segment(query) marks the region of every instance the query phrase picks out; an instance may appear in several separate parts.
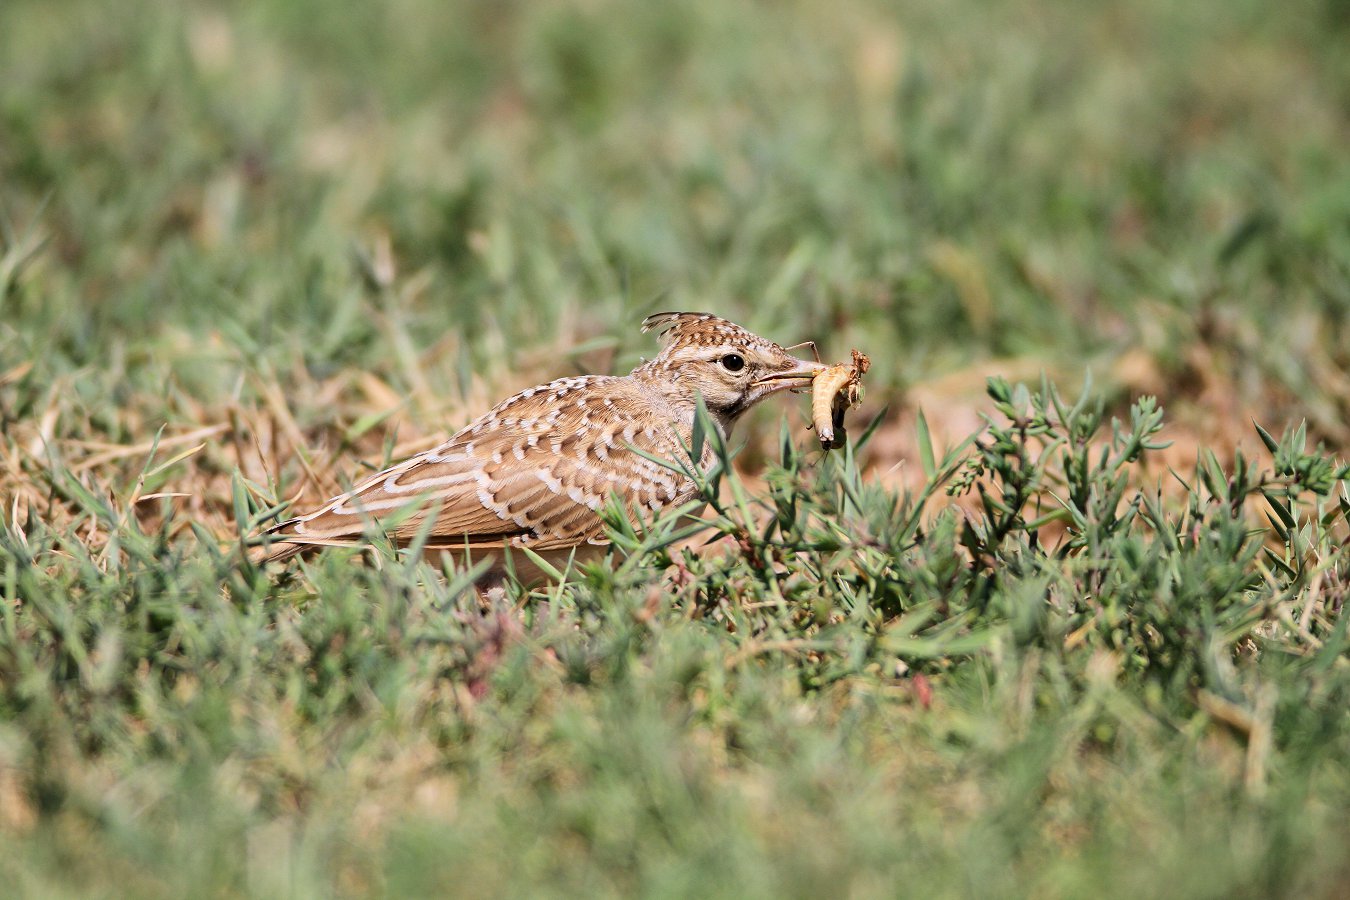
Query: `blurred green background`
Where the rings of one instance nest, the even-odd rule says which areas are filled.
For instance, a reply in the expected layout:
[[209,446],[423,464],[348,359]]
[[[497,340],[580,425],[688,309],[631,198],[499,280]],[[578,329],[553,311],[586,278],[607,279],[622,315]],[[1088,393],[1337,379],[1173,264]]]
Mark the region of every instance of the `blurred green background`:
[[[1335,450],[1350,442],[1350,5],[1343,0],[775,2],[164,0],[4,0],[0,8],[0,500],[7,527],[0,576],[7,612],[0,648],[0,839],[13,845],[0,870],[30,896],[524,893],[697,895],[1004,896],[1336,896],[1345,885],[1345,657],[1332,654],[1339,683],[1307,700],[1287,692],[1270,796],[1249,797],[1240,785],[1245,749],[1176,696],[1162,705],[1145,681],[1116,687],[1101,657],[995,653],[928,671],[940,688],[936,710],[875,666],[825,688],[801,679],[789,652],[754,667],[677,609],[660,642],[642,643],[614,611],[562,608],[610,666],[591,683],[517,652],[475,702],[427,662],[443,597],[405,577],[322,563],[307,588],[245,588],[161,547],[162,569],[120,570],[117,534],[53,499],[65,466],[95,495],[126,500],[158,430],[207,446],[147,488],[180,493],[175,539],[231,535],[233,472],[288,497],[312,456],[334,486],[367,461],[459,426],[517,388],[576,371],[622,371],[654,347],[637,323],[660,308],[716,311],[785,344],[814,338],[832,360],[857,347],[870,353],[869,406],[890,409],[865,464],[888,476],[913,455],[913,410],[922,403],[937,433],[956,440],[973,429],[985,372],[1049,373],[1076,387],[1089,369],[1114,406],[1139,393],[1161,394],[1183,462],[1204,446],[1226,460],[1257,419],[1273,430],[1302,419]],[[97,547],[87,559],[44,538],[35,518]],[[782,405],[763,411],[744,437],[764,445]],[[50,605],[40,627],[27,621],[40,583]]]
[[[1148,365],[1125,382],[1184,390],[1210,375],[1268,411],[1300,395],[1326,431],[1344,440],[1345,312],[1350,305],[1349,8],[1339,0],[1269,3],[497,3],[28,3],[12,0],[3,6],[0,169],[9,228],[3,353],[39,359],[54,373],[154,347],[140,373],[155,385],[166,373],[228,384],[244,354],[318,370],[352,364],[385,371],[401,353],[379,321],[397,315],[418,352],[453,334],[450,357],[426,360],[433,388],[449,397],[470,368],[500,387],[558,369],[558,354],[615,341],[626,365],[649,344],[634,333],[642,314],[657,308],[712,309],[788,342],[813,337],[839,358],[854,344],[872,352],[876,383],[905,387],[987,358],[1024,356],[1107,372],[1124,351],[1142,348]],[[380,251],[393,292],[369,292],[353,256]],[[16,286],[13,263],[30,229],[49,241]],[[186,361],[156,343],[170,335]]]

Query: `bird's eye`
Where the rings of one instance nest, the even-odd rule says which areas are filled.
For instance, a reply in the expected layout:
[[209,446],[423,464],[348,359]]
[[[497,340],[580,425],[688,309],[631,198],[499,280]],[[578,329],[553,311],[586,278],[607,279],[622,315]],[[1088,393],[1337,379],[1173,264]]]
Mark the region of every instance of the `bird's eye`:
[[742,356],[735,354],[727,354],[721,358],[720,362],[726,370],[733,373],[741,371],[745,366],[745,361]]

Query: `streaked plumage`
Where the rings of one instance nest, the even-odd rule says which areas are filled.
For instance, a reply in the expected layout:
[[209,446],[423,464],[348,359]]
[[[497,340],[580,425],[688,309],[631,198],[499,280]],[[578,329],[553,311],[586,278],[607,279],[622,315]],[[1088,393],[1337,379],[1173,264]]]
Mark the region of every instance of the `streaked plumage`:
[[[602,551],[607,541],[598,511],[614,493],[630,506],[654,513],[692,499],[692,481],[634,451],[678,460],[690,444],[697,400],[701,396],[724,435],[747,409],[779,389],[803,385],[822,365],[793,358],[781,346],[716,316],[698,313],[661,313],[644,320],[643,330],[657,330],[665,343],[660,353],[625,376],[587,376],[564,378],[525,390],[506,400],[438,446],[380,472],[315,511],[274,526],[265,559],[282,559],[311,547],[361,543],[370,526],[403,511],[385,530],[393,541],[405,544],[421,531],[427,516],[435,516],[427,546],[477,558],[490,553],[497,559],[490,576],[500,579],[509,549],[527,547],[551,561],[563,561],[574,551],[584,558]],[[511,560],[518,577],[532,581],[539,573],[519,552]],[[408,504],[418,504],[416,513],[405,515]]]

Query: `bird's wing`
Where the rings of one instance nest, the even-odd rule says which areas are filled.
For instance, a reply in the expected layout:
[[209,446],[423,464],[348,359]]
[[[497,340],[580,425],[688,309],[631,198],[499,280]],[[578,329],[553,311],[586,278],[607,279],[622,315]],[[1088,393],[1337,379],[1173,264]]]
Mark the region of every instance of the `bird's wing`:
[[651,417],[647,409],[622,410],[628,398],[617,396],[613,378],[566,378],[514,396],[439,446],[381,472],[312,513],[277,525],[272,534],[277,540],[292,544],[352,542],[388,517],[397,516],[386,532],[395,540],[409,540],[419,533],[429,515],[436,519],[427,534],[432,544],[472,548],[523,546],[543,550],[603,542],[604,529],[597,512],[615,492],[628,503],[655,511],[690,498],[691,481],[633,451],[632,446],[659,457],[678,459],[684,454],[674,426]]

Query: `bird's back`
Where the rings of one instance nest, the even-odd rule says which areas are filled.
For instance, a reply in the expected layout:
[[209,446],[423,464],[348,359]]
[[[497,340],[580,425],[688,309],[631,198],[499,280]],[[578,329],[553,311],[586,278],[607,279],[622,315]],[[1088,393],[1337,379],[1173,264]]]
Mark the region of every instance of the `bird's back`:
[[443,443],[377,474],[313,512],[273,527],[273,559],[291,555],[309,546],[358,543],[374,529],[401,543],[413,539],[429,515],[436,519],[427,532],[428,546],[476,553],[525,546],[540,552],[605,543],[603,524],[597,513],[613,493],[629,505],[652,513],[688,501],[695,490],[691,480],[632,449],[664,459],[686,459],[692,416],[682,416],[633,376],[582,376],[555,380],[510,397]]

